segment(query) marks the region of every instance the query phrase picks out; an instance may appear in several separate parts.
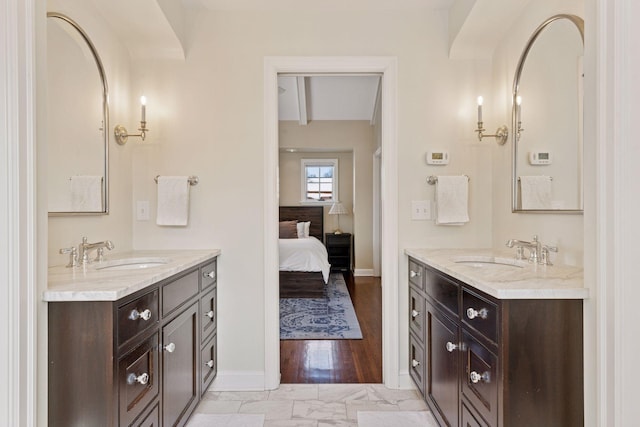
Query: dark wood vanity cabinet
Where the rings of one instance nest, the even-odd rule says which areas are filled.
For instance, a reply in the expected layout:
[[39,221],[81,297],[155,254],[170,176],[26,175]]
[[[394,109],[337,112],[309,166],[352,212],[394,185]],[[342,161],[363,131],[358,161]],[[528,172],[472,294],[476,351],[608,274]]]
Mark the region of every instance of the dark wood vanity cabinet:
[[216,259],[212,259],[117,301],[74,301],[49,303],[49,341],[48,408],[49,426],[184,426],[217,373],[216,334],[217,303]]
[[409,352],[410,374],[440,426],[512,427],[545,426],[571,427],[584,425],[582,300],[524,299],[499,300],[410,257],[409,262]]

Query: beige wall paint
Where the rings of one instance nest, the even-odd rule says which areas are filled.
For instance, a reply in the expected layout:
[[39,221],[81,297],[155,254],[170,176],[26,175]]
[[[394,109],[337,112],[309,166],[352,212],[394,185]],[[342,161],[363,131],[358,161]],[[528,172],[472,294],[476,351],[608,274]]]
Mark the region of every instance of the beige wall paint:
[[[200,184],[192,189],[190,224],[183,228],[158,227],[152,222],[134,221],[133,234],[135,248],[192,248],[213,247],[223,249],[220,261],[220,319],[219,332],[221,373],[255,378],[264,372],[263,192],[264,142],[263,131],[263,63],[266,55],[398,56],[398,139],[399,143],[398,234],[400,247],[487,246],[491,244],[490,172],[491,146],[477,143],[469,127],[474,124],[475,100],[479,83],[488,81],[490,69],[486,64],[469,61],[450,61],[447,57],[446,13],[422,11],[295,12],[202,12],[193,26],[185,62],[155,61],[137,62],[134,68],[134,87],[144,89],[150,101],[149,111],[157,110],[152,135],[144,145],[136,145],[133,162],[134,200],[151,200],[153,219],[156,199],[153,177],[157,174],[192,174],[200,176]],[[433,197],[433,189],[425,184],[426,176],[435,172],[447,174],[466,173],[472,176],[471,223],[457,228],[435,226],[433,222],[410,221],[410,201]],[[432,146],[449,149],[455,158],[447,168],[426,167],[423,154]],[[408,326],[401,320],[399,359],[406,371]],[[406,257],[400,250],[400,301],[407,300]],[[406,319],[406,308],[401,307],[400,320]]]
[[[351,150],[351,153],[334,153],[339,159],[339,178],[340,182],[339,195],[340,200],[351,213],[340,217],[340,224],[342,231],[354,233],[355,249],[355,269],[373,269],[372,229],[373,189],[372,160],[375,145],[374,130],[369,121],[314,121],[305,126],[301,126],[296,122],[279,122],[280,147],[307,149],[318,148],[324,149]],[[297,205],[300,201],[300,158],[331,158],[334,154],[324,153],[309,153],[305,154],[280,152],[280,205]],[[325,231],[329,232],[337,228],[337,221],[335,216],[327,214],[329,206],[325,210]]]
[[[48,0],[46,10],[59,12],[67,15],[73,19],[82,27],[92,40],[100,56],[104,66],[109,90],[110,116],[109,169],[110,209],[109,215],[93,216],[72,216],[50,217],[48,223],[48,265],[58,265],[68,262],[68,255],[59,255],[58,250],[64,247],[77,246],[85,235],[91,242],[111,239],[115,246],[114,252],[131,249],[132,245],[131,229],[132,225],[132,176],[131,159],[132,147],[136,142],[131,138],[126,146],[119,146],[112,137],[113,128],[118,124],[123,124],[130,130],[135,130],[138,118],[137,113],[132,113],[131,105],[139,98],[131,93],[129,72],[130,60],[128,52],[118,37],[90,2],[79,0]],[[76,153],[68,153],[69,157]]]

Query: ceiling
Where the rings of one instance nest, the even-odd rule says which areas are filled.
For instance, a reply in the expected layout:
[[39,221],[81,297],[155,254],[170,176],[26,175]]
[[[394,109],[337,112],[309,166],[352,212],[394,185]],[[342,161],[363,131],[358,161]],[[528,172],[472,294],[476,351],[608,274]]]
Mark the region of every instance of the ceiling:
[[380,76],[376,75],[340,76],[303,76],[286,75],[278,77],[279,97],[279,120],[288,120],[297,121],[303,126],[310,121],[331,120],[365,120],[373,123],[378,96]]
[[214,10],[281,10],[285,11],[300,10],[316,11],[321,10],[386,10],[409,9],[448,9],[455,0],[320,0],[322,1],[314,0],[182,0],[187,3],[192,3],[196,2],[209,9]]

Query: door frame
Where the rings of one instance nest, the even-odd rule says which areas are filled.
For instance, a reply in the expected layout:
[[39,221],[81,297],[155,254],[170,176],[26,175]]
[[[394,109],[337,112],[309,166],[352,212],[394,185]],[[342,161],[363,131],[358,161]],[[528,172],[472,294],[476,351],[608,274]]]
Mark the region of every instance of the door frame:
[[382,331],[383,383],[390,388],[399,388],[399,342],[398,267],[400,255],[398,251],[398,222],[397,109],[397,57],[264,57],[264,239],[264,255],[265,383],[265,390],[277,389],[280,383],[279,291],[278,278],[278,197],[279,193],[278,146],[278,74],[285,73],[343,74],[378,73],[382,75],[381,91],[382,97],[381,141],[382,151],[381,177],[382,231],[381,239],[382,251]]

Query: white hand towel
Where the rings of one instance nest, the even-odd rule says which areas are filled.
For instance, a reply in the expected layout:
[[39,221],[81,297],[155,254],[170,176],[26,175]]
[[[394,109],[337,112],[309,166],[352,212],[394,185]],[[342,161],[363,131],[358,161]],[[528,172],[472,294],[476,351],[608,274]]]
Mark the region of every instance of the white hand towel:
[[520,176],[521,200],[521,209],[550,209],[552,201],[551,198],[551,178],[548,176],[539,176]]
[[79,175],[70,177],[71,205],[71,211],[76,212],[101,212],[103,209],[102,184],[102,176],[85,176]]
[[467,176],[438,176],[436,186],[436,224],[443,225],[462,225],[469,222],[468,207],[468,184],[469,180]]
[[157,225],[168,226],[186,226],[188,222],[189,206],[189,181],[187,176],[159,176],[158,178]]

